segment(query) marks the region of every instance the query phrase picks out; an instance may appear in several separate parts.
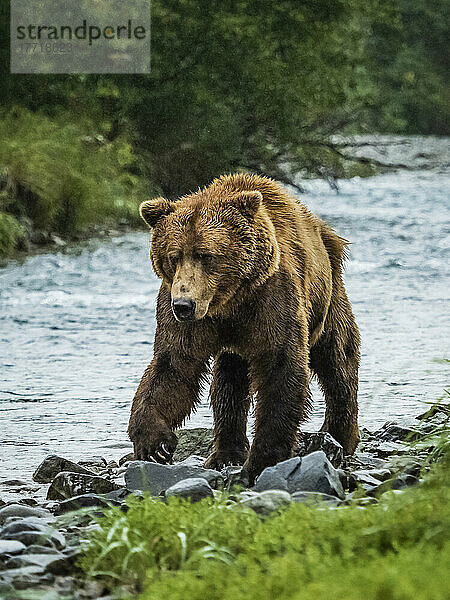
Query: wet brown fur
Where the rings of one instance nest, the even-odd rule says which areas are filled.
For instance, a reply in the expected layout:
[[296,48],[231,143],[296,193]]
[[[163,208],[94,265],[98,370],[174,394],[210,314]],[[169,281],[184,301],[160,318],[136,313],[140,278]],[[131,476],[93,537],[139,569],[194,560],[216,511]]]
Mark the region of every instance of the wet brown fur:
[[[216,469],[227,463],[243,463],[252,481],[265,467],[290,457],[295,446],[300,425],[310,409],[309,382],[311,374],[318,378],[326,399],[326,415],[323,427],[342,444],[346,453],[353,453],[358,442],[357,399],[359,355],[359,334],[342,279],[346,242],[273,180],[249,174],[220,176],[209,187],[172,202],[161,198],[144,203],[140,213],[153,230],[151,258],[155,273],[163,279],[157,302],[157,325],[154,347],[154,358],[145,372],[134,398],[129,427],[130,438],[134,442],[136,458],[159,460],[161,444],[172,454],[176,444],[175,431],[196,406],[202,379],[207,373],[210,356],[214,358],[211,398],[215,422],[215,451],[205,464]],[[197,302],[196,321],[179,323],[172,313],[171,300],[179,294],[185,294]],[[252,396],[256,400],[254,440],[250,450],[246,434],[247,417]]]

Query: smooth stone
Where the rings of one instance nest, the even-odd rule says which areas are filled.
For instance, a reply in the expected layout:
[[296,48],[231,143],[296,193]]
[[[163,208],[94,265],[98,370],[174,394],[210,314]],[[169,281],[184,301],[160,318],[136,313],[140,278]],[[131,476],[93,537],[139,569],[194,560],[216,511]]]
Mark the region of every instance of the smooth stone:
[[183,465],[196,467],[203,468],[205,462],[205,458],[199,455],[194,454],[189,456],[182,461]]
[[29,546],[26,549],[27,554],[55,554],[55,548],[42,546],[37,544],[33,544]]
[[200,455],[205,459],[211,454],[214,449],[214,433],[213,429],[205,428],[195,428],[191,429],[182,429],[176,432],[178,439],[177,447],[173,457],[174,462],[182,461],[192,455]]
[[22,543],[18,541],[12,540],[4,540],[0,539],[0,559],[4,555],[13,555],[18,554],[25,550],[26,546]]
[[59,576],[69,575],[73,573],[78,569],[76,563],[81,554],[81,550],[72,548],[70,551],[58,556],[55,556],[54,559],[47,564],[46,571]]
[[34,545],[40,545],[48,547],[54,546],[59,550],[63,549],[66,545],[64,536],[56,530],[50,527],[43,528],[38,530],[32,529],[30,524],[30,529],[8,533],[1,532],[1,538],[7,540],[13,540],[18,541],[27,546]]
[[295,454],[301,457],[305,456],[313,452],[321,450],[324,452],[328,459],[335,468],[339,468],[343,462],[344,454],[342,445],[338,442],[327,432],[308,433],[304,431],[301,435],[299,444],[295,452]]
[[391,477],[391,473],[389,469],[362,469],[360,470],[356,470],[351,473],[357,479],[361,476],[368,476],[372,477],[377,480],[381,481],[385,481]]
[[378,431],[374,432],[373,436],[379,439],[391,442],[410,440],[415,440],[419,438],[421,434],[418,430],[413,427],[410,427],[398,424],[397,422],[391,422],[387,421]]
[[130,490],[124,487],[117,490],[115,490],[105,495],[104,498],[108,500],[111,504],[119,505],[123,504],[130,495],[137,497],[143,497],[143,493],[138,490]]
[[20,479],[10,479],[1,482],[1,485],[9,486],[14,487],[25,487],[30,485],[30,483],[24,480]]
[[55,561],[55,560],[61,556],[64,557],[59,553],[55,554],[54,552],[52,553],[47,553],[37,554],[33,553],[29,554],[28,553],[23,555],[11,558],[6,564],[6,569],[17,569],[30,566],[40,566],[43,570],[47,570],[48,565]]
[[391,472],[395,475],[399,473],[402,473],[416,477],[419,476],[422,469],[422,464],[416,457],[408,456],[394,456],[389,460],[388,465]]
[[397,477],[387,480],[383,482],[376,487],[366,492],[368,496],[374,497],[378,497],[383,494],[389,491],[399,491],[411,486],[417,484],[418,480],[417,478],[407,474],[403,474]]
[[63,500],[90,493],[97,494],[108,493],[119,487],[107,479],[99,476],[89,474],[89,475],[71,472],[61,472],[55,478],[49,488],[47,494],[47,499],[52,500]]
[[299,491],[308,491],[324,493],[343,499],[345,496],[338,472],[330,462],[323,451],[316,451],[304,457],[295,457],[282,462],[272,467],[266,468],[258,478],[253,490],[258,492],[270,489],[275,489],[284,490],[292,494]]
[[364,468],[384,468],[386,465],[386,460],[376,457],[369,453],[364,451],[359,451],[353,456],[353,460],[358,463]]
[[[53,575],[46,573],[41,567],[34,565],[24,567],[6,570],[1,572],[1,576],[4,584],[12,584],[15,589],[18,590],[26,589],[30,587],[34,587],[43,583],[51,583],[54,579]],[[11,598],[17,597],[16,595]]]
[[81,473],[87,475],[95,475],[93,472],[78,464],[68,459],[54,455],[45,458],[37,468],[33,475],[33,480],[39,483],[51,483],[53,480],[59,473],[64,472]]
[[409,448],[400,443],[396,442],[388,441],[383,441],[379,442],[377,441],[365,445],[364,448],[365,451],[378,457],[383,458],[389,457],[393,455],[398,455],[405,454],[409,452]]
[[99,507],[100,508],[108,508],[111,504],[104,498],[95,494],[83,494],[60,502],[55,510],[55,515],[59,516],[69,512],[79,510],[83,508]]
[[[105,458],[99,455],[97,456],[93,456],[82,459],[77,464],[89,470],[96,469],[104,469],[107,464],[107,462]],[[63,470],[68,470],[67,468]]]
[[253,510],[258,514],[266,516],[272,513],[280,510],[288,506],[292,501],[291,496],[287,491],[279,490],[266,490],[246,498],[239,502],[239,506],[249,508]]
[[197,477],[206,479],[211,486],[215,487],[223,482],[221,475],[218,471],[212,470],[190,465],[183,462],[172,465],[167,465],[144,461],[133,461],[128,466],[125,476],[126,487],[131,490],[138,490],[147,491],[154,496],[158,496],[178,482],[188,478]]
[[192,502],[196,502],[208,497],[210,498],[214,497],[213,490],[206,479],[197,477],[199,478],[188,478],[178,482],[166,490],[165,494],[166,500],[170,497],[179,497],[188,499]]
[[28,506],[23,504],[10,504],[0,509],[0,525],[4,524],[7,519],[11,517],[20,517],[18,518],[35,517],[42,518],[49,522],[54,520],[54,518],[50,511],[41,508]]
[[357,486],[361,486],[366,491],[370,490],[380,485],[380,480],[373,477],[365,472],[353,472],[352,476]]
[[301,491],[292,494],[292,500],[297,503],[314,504],[318,504],[324,502],[328,503],[332,505],[338,505],[342,502],[335,496],[327,494],[315,492],[305,491]]

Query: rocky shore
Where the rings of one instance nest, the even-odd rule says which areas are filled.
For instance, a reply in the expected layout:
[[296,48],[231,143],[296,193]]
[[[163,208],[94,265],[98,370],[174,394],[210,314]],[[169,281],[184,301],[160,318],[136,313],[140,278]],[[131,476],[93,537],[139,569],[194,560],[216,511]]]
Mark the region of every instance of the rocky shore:
[[419,483],[443,436],[448,436],[449,406],[438,405],[423,415],[402,423],[388,422],[374,433],[361,429],[361,442],[354,456],[345,457],[341,446],[327,433],[304,433],[294,457],[265,470],[250,490],[239,466],[230,466],[220,471],[203,468],[203,464],[213,445],[213,430],[201,428],[179,431],[179,444],[172,464],[165,465],[133,460],[133,455],[126,455],[117,462],[98,456],[79,462],[56,456],[49,456],[38,466],[33,475],[36,489],[42,492],[41,499],[29,495],[30,488],[20,479],[2,482],[2,489],[9,488],[16,491],[16,499],[7,501],[0,499],[0,598],[6,600],[40,598],[47,600],[108,598],[101,582],[86,580],[76,563],[91,533],[99,527],[96,521],[111,505],[127,511],[127,498],[130,494],[141,498],[146,492],[164,502],[174,496],[186,498],[193,502],[227,492],[229,502],[252,510],[264,517],[295,502],[309,503],[321,508],[336,509],[354,504],[362,508],[377,501],[387,492],[401,493],[405,488]]

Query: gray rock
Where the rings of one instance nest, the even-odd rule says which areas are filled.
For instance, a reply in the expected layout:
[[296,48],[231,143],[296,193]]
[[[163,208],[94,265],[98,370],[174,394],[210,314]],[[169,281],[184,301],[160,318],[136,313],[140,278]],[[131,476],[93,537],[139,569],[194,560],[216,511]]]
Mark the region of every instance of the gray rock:
[[380,480],[373,477],[366,471],[359,471],[361,472],[355,471],[357,472],[352,473],[352,477],[355,485],[350,487],[354,489],[359,486],[366,491],[371,490],[380,485]]
[[410,440],[416,440],[421,435],[419,431],[415,428],[401,425],[396,422],[386,422],[381,429],[377,431],[373,434],[376,438],[387,441],[392,442]]
[[5,486],[20,487],[24,487],[29,486],[29,482],[24,481],[26,480],[18,479],[10,479],[0,482]]
[[53,455],[46,458],[38,467],[33,475],[33,480],[39,483],[51,483],[56,476],[63,471],[75,473],[81,473],[87,475],[94,475],[94,473],[82,466],[67,459]]
[[[100,469],[104,469],[107,464],[107,462],[105,458],[99,455],[88,457],[78,461],[78,465],[92,471],[93,468],[95,470]],[[71,469],[62,469],[66,471]]]
[[103,494],[108,493],[119,487],[107,479],[99,476],[68,472],[61,472],[55,478],[49,488],[47,494],[47,499],[52,500],[63,500],[90,493],[97,494]]
[[215,487],[223,481],[219,472],[214,470],[206,469],[181,462],[173,465],[165,465],[151,462],[141,461],[133,461],[128,466],[125,476],[126,487],[131,490],[138,490],[147,491],[154,496],[158,496],[165,491],[178,482],[190,478],[205,478],[211,486]]
[[365,444],[364,449],[367,452],[378,457],[383,458],[389,457],[395,454],[398,455],[409,453],[409,449],[401,443],[389,441],[382,441],[380,442],[376,441],[369,444]]
[[[42,567],[35,565],[13,569],[9,569],[1,572],[2,584],[12,584],[15,589],[19,590],[37,586],[43,583],[49,583],[53,581],[54,577],[50,574],[46,574],[43,568]],[[18,597],[15,594],[12,598]]]
[[27,554],[55,554],[55,548],[53,547],[48,547],[42,546],[38,544],[33,544],[29,546],[26,549]]
[[13,555],[21,553],[26,548],[24,544],[20,542],[13,540],[4,540],[0,539],[0,559],[5,555]]
[[12,540],[20,542],[27,546],[32,545],[41,545],[45,547],[49,547],[53,546],[60,550],[64,548],[66,544],[64,536],[59,532],[53,528],[44,524],[40,527],[31,523],[26,524],[24,529],[16,527],[12,529],[16,524],[13,523],[1,531],[0,534],[1,539],[6,540]]
[[320,450],[324,452],[328,459],[335,468],[338,468],[342,465],[344,456],[343,449],[340,443],[335,440],[328,432],[309,433],[305,432],[301,434],[301,438],[295,454],[301,457],[305,456],[313,452]]
[[225,489],[230,490],[235,486],[248,487],[249,481],[247,476],[242,473],[243,467],[241,466],[226,466],[221,470],[221,474],[224,480],[224,485]]
[[406,488],[416,484],[418,480],[414,477],[407,474],[403,474],[399,476],[385,481],[381,483],[377,486],[365,492],[368,496],[377,498],[383,494],[389,491],[396,490],[402,490]]
[[60,553],[51,552],[53,553],[49,553],[35,554],[36,553],[28,554],[28,553],[23,555],[11,558],[5,565],[7,569],[17,569],[30,566],[39,566],[45,571],[49,565],[60,557],[65,557]]
[[121,457],[118,462],[119,466],[122,466],[131,461],[134,461],[134,452],[131,452]]
[[352,458],[352,463],[357,464],[361,467],[366,468],[385,468],[387,463],[385,459],[379,458],[372,455],[367,452],[362,451],[358,451]]
[[239,502],[239,506],[249,508],[261,515],[266,516],[276,511],[278,511],[288,506],[291,502],[291,497],[288,492],[281,490],[273,489],[275,490],[266,490],[256,494],[246,497]]
[[179,497],[188,499],[192,502],[196,502],[208,497],[210,498],[214,497],[213,490],[206,479],[197,477],[198,478],[189,478],[178,482],[166,490],[165,494],[166,500],[170,497]]
[[55,556],[52,561],[49,562],[46,567],[46,571],[55,575],[61,576],[65,575],[69,575],[73,573],[78,569],[77,565],[77,561],[81,554],[81,550],[79,548],[75,549],[72,549],[64,554],[60,554],[59,556]]
[[79,510],[83,508],[99,507],[100,508],[108,508],[111,503],[105,498],[96,494],[83,494],[60,502],[55,509],[55,515],[59,516],[75,510]]
[[195,454],[189,456],[182,461],[183,465],[195,467],[203,468],[205,462],[205,458],[201,456]]
[[403,473],[415,477],[419,476],[422,468],[422,464],[416,457],[408,456],[393,456],[388,462],[388,466],[393,475],[398,475],[396,474]]
[[352,474],[357,481],[359,477],[369,476],[375,479],[380,481],[384,481],[391,477],[391,473],[389,469],[364,469],[360,470],[355,470]]
[[28,517],[35,517],[39,518],[44,519],[48,522],[54,521],[54,517],[49,511],[41,508],[36,507],[32,507],[21,504],[10,504],[0,509],[0,525],[4,524],[8,518],[13,517],[25,518]]
[[310,491],[323,493],[335,496],[343,500],[345,496],[338,473],[328,459],[323,451],[317,451],[302,458],[296,457],[279,463],[273,467],[266,468],[258,478],[253,490],[258,491],[262,491],[270,489],[279,489],[287,491],[292,494],[298,491]]
[[297,503],[314,504],[319,504],[323,502],[333,505],[340,505],[340,500],[335,496],[316,492],[304,491],[292,493],[292,500]]
[[207,458],[214,448],[214,433],[213,429],[205,428],[195,428],[191,429],[184,429],[177,431],[178,442],[176,450],[173,457],[174,462],[179,462],[194,454]]

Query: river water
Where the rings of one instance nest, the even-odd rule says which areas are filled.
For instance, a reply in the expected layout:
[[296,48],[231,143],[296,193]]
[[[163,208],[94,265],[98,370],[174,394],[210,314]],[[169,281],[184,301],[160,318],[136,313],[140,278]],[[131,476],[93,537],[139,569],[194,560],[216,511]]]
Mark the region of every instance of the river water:
[[[56,253],[34,255],[21,262],[12,260],[0,272],[0,411],[1,429],[0,482],[12,477],[26,478],[47,454],[55,453],[75,459],[101,454],[110,459],[119,457],[130,449],[126,431],[131,399],[143,371],[152,356],[152,343],[155,327],[155,300],[159,285],[148,260],[149,235],[142,232],[68,248]],[[352,242],[346,273],[346,285],[361,332],[362,352],[359,395],[361,424],[373,429],[387,420],[415,416],[443,393],[448,373],[444,358],[449,357],[450,335],[448,324],[450,205],[448,194],[450,179],[449,169],[442,164],[442,153],[448,153],[450,140],[440,140],[440,160],[427,168],[386,174],[370,178],[340,181],[338,193],[322,181],[309,181],[303,201],[335,227],[338,233]],[[213,426],[206,393],[189,426]],[[320,427],[324,406],[316,385],[312,387],[316,406],[307,430]],[[424,142],[415,138],[413,145],[414,156],[420,155]]]

